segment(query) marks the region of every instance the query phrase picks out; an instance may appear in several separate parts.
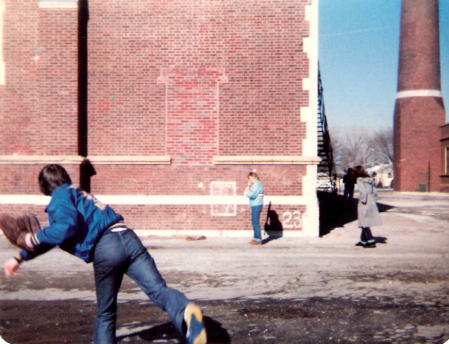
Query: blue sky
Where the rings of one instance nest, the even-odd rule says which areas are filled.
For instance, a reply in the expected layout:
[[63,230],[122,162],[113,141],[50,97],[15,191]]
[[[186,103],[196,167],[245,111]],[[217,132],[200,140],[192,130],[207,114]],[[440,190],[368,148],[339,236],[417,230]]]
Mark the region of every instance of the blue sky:
[[[323,83],[326,114],[330,128],[338,131],[358,127],[378,130],[393,126],[394,105],[397,87],[397,79],[401,0],[319,0],[319,54],[321,77]],[[449,0],[440,0],[440,53],[442,89],[446,110],[446,118],[448,118],[449,100]]]

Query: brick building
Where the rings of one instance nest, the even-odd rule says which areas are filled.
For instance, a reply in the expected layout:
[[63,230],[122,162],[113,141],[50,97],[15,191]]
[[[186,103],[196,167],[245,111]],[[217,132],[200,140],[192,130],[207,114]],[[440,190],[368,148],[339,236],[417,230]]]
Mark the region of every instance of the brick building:
[[123,214],[128,224],[136,229],[208,232],[251,230],[247,200],[242,195],[249,171],[257,171],[265,188],[267,205],[270,200],[282,223],[285,235],[301,234],[318,236],[318,207],[315,189],[317,157],[317,27],[318,6],[316,0],[223,0],[145,0],[131,1],[109,0],[0,0],[0,211],[14,213],[29,210],[38,213],[42,221],[47,221],[43,212],[48,199],[38,193],[37,174],[45,164],[55,162],[65,166],[76,183],[89,190]]

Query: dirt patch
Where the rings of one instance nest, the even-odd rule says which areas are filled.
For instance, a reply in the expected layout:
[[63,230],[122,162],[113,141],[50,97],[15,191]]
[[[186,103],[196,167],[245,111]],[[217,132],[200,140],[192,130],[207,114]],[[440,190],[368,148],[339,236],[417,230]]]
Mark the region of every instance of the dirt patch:
[[[252,300],[233,300],[206,302],[199,302],[204,311],[206,326],[210,343],[444,343],[449,336],[449,326],[444,323],[449,316],[449,304],[436,303],[424,305],[415,303],[411,300],[398,301],[391,298],[372,298],[358,300],[313,298],[305,300],[278,300],[274,299]],[[0,332],[3,339],[12,344],[51,343],[89,343],[91,339],[93,319],[95,315],[95,304],[91,302],[73,301],[0,301],[1,318],[0,323]],[[184,343],[169,321],[165,313],[149,302],[128,301],[119,305],[118,318],[117,322],[119,329],[118,343]]]

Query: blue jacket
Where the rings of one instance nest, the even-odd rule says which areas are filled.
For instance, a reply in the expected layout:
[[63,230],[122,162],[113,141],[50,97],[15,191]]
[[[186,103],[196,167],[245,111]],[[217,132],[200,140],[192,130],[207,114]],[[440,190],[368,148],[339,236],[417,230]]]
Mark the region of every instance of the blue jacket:
[[55,190],[52,194],[50,202],[46,209],[48,214],[49,226],[43,228],[35,234],[39,245],[36,252],[29,252],[24,250],[20,252],[21,257],[25,260],[31,259],[38,255],[43,253],[56,246],[82,259],[86,262],[91,262],[93,258],[93,252],[96,244],[101,236],[107,228],[114,224],[123,220],[123,217],[108,206],[98,201],[94,196],[74,187],[70,185],[64,184]]
[[245,194],[245,196],[249,198],[249,207],[251,207],[263,205],[263,199],[264,193],[262,185],[260,181],[259,180],[255,180],[255,181],[249,189]]

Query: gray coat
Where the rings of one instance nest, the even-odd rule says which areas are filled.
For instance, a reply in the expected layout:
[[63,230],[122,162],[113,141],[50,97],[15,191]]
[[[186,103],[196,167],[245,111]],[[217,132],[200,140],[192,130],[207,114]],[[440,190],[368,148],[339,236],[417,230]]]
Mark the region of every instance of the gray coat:
[[376,196],[374,192],[374,188],[372,179],[368,177],[364,178],[357,178],[357,188],[360,194],[358,204],[358,227],[366,227],[377,226],[382,224],[376,202]]

